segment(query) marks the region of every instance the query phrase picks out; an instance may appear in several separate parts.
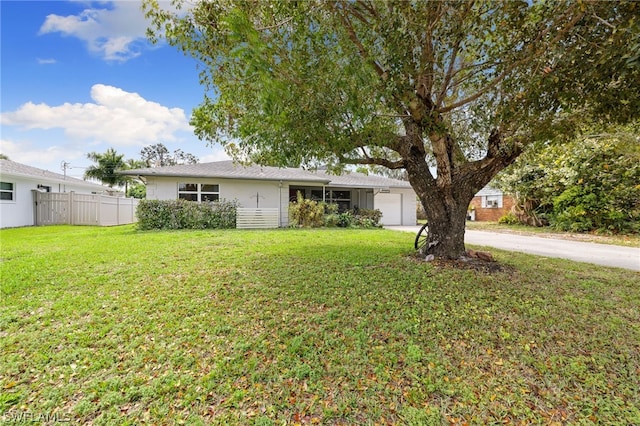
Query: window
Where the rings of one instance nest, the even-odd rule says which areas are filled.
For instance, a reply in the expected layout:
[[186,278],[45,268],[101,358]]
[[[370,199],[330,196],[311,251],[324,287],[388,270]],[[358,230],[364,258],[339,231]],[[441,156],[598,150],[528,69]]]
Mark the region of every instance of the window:
[[290,186],[290,201],[297,201],[297,192],[300,191],[304,197],[317,202],[323,202],[337,204],[339,213],[349,210],[351,207],[351,202],[352,194],[350,189],[308,188]]
[[215,184],[201,184],[200,198],[201,197],[200,201],[205,202],[217,201],[219,198],[219,185]]
[[219,184],[207,184],[185,183],[178,183],[178,198],[190,201],[203,202],[219,201]]
[[311,199],[315,201],[323,201],[324,199],[322,190],[311,190]]
[[0,200],[3,201],[15,201],[15,186],[13,183],[7,182],[0,182]]
[[501,208],[502,206],[502,195],[491,195],[483,197],[482,202],[482,207],[485,208]]
[[339,212],[343,212],[349,210],[351,207],[351,190],[327,190],[325,194],[325,200],[330,203],[334,203],[338,205]]

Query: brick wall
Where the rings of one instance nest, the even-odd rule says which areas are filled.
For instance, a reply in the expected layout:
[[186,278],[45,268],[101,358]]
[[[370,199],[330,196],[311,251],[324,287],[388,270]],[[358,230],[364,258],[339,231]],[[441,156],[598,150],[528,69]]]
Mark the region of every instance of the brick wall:
[[482,204],[481,197],[477,196],[473,198],[470,204],[475,207],[475,221],[497,221],[503,216],[510,212],[513,205],[514,201],[512,197],[507,195],[503,195],[503,204],[502,208],[482,208]]

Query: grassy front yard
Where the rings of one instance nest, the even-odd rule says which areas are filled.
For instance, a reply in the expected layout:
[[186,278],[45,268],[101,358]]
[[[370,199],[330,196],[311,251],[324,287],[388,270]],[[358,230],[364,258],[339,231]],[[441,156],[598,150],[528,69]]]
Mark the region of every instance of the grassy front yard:
[[43,227],[1,231],[0,376],[0,418],[6,420],[27,416],[56,416],[82,424],[413,424],[560,423],[640,424],[640,274],[633,272],[490,250],[513,271],[490,275],[436,267],[410,258],[413,234],[381,230],[139,232],[128,226],[112,228],[74,227]]

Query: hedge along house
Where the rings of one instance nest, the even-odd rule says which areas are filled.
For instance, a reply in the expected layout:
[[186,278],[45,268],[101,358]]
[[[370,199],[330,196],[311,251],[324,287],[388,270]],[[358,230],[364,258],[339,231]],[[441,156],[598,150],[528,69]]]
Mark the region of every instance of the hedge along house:
[[296,200],[298,191],[306,198],[329,203],[336,203],[341,211],[357,208],[378,209],[383,213],[381,223],[385,225],[416,225],[416,195],[408,182],[346,171],[343,175],[331,175],[323,171],[309,171],[297,168],[284,168],[257,166],[243,166],[232,161],[215,162],[128,170],[120,173],[139,177],[146,183],[147,199],[165,200],[182,199],[200,202],[213,201],[221,199],[236,200],[241,208],[268,209],[278,209],[278,223],[280,227],[289,225],[288,202]]

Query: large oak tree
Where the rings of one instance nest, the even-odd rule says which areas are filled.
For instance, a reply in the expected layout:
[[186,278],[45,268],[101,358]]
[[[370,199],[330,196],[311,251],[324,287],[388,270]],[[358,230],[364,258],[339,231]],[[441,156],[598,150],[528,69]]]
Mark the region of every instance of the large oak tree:
[[198,60],[205,92],[203,103],[194,110],[192,122],[200,139],[223,144],[235,158],[273,165],[373,165],[405,170],[429,218],[429,252],[438,257],[457,258],[464,254],[464,232],[467,207],[474,194],[514,160],[530,144],[573,134],[581,118],[623,122],[638,116],[640,108],[638,57],[638,5],[634,2],[566,1],[527,2],[509,1],[254,1],[174,2],[175,9],[165,10],[154,0],[145,0],[144,9],[153,23],[148,33],[153,40],[163,38]]

